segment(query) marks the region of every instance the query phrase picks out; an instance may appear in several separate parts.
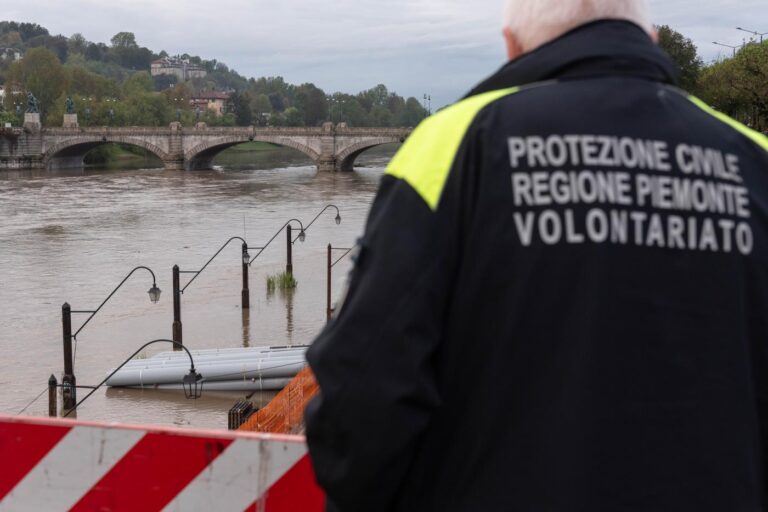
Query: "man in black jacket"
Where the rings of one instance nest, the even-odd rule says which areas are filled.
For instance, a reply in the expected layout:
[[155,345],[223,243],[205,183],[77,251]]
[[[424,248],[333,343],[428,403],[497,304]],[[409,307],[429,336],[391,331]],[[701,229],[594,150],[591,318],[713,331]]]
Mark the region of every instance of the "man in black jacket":
[[768,444],[768,140],[676,88],[673,65],[654,43],[642,0],[511,0],[506,33],[511,62],[458,103],[423,122],[392,161],[373,204],[344,305],[307,354],[322,393],[306,410],[309,449],[318,480],[328,494],[329,509],[345,512],[405,511],[616,512],[756,512],[766,510],[766,448]]

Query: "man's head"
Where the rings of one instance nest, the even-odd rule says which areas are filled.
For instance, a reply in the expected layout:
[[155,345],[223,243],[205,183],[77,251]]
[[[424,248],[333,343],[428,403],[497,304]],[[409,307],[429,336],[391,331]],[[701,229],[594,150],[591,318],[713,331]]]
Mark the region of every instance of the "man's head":
[[650,22],[646,0],[506,0],[504,33],[507,43],[509,58],[514,59],[525,53],[529,52],[581,25],[599,19],[619,19],[634,22],[655,38],[655,32]]

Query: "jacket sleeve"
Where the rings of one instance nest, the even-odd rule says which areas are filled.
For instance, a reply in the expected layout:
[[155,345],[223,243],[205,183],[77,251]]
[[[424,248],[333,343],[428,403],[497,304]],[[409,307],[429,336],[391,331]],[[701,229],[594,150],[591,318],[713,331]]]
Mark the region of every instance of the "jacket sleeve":
[[450,294],[454,263],[455,231],[445,224],[445,212],[437,214],[407,182],[386,175],[370,213],[365,235],[361,241],[346,300],[338,314],[308,351],[308,360],[320,385],[321,393],[308,407],[305,414],[309,449],[318,480],[339,511],[389,511],[418,447],[420,438],[440,400],[436,387],[433,360],[439,344]]

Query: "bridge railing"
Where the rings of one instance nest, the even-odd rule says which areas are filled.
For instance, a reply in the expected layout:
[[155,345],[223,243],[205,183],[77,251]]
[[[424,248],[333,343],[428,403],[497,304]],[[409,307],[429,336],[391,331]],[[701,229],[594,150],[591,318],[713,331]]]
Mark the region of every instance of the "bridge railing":
[[[323,127],[207,127],[203,128],[185,127],[180,130],[181,135],[197,135],[201,134],[231,136],[324,136],[329,135],[348,136],[403,137],[411,134],[412,128],[356,128],[337,126],[330,130]],[[44,134],[54,136],[80,135],[109,136],[139,136],[166,135],[173,132],[172,127],[140,127],[136,126],[126,127],[91,126],[75,128],[48,127],[41,130]],[[16,135],[21,133],[20,129],[12,129]],[[0,128],[0,134],[9,129]]]

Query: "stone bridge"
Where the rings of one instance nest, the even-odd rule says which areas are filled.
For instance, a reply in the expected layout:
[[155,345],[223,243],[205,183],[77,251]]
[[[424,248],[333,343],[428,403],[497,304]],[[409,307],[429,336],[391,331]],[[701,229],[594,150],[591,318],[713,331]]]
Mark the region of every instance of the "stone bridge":
[[210,128],[201,123],[193,128],[184,128],[178,123],[173,123],[167,128],[123,127],[119,128],[99,127],[42,128],[38,125],[28,124],[23,128],[0,128],[0,169],[34,169],[82,167],[85,155],[94,148],[109,143],[119,143],[140,147],[157,156],[166,169],[202,170],[210,168],[216,155],[227,148],[251,141],[264,142],[292,148],[307,155],[317,166],[319,171],[351,171],[358,156],[367,149],[384,144],[404,142],[412,130],[391,128],[350,128],[343,124],[335,125],[327,123],[317,128],[240,127],[226,128]]

